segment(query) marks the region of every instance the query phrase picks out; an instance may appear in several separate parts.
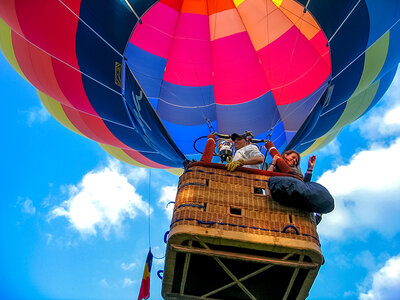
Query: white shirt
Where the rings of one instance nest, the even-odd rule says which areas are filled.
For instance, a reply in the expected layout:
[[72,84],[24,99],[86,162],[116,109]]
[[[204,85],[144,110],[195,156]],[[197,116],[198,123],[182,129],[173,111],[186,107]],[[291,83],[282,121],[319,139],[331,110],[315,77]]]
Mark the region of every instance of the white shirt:
[[[232,161],[236,161],[240,159],[246,160],[257,156],[261,156],[264,157],[264,156],[259,150],[257,146],[253,144],[250,144],[243,147],[236,151]],[[261,162],[260,164],[248,165],[244,165],[243,167],[258,169],[261,169]]]

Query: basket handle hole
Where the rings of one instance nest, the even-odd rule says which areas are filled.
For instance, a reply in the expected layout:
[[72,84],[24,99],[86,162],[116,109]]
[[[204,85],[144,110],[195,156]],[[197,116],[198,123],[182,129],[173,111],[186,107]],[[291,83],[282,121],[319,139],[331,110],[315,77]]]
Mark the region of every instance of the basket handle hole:
[[258,194],[261,195],[266,196],[266,190],[263,188],[258,187],[254,187],[254,194]]
[[230,214],[235,215],[240,215],[242,214],[242,210],[239,208],[234,207],[230,207]]

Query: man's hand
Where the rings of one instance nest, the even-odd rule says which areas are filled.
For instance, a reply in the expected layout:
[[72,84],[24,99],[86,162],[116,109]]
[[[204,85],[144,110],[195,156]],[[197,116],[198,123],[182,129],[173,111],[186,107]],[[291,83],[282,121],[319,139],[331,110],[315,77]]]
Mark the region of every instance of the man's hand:
[[244,165],[244,161],[243,159],[239,159],[239,160],[233,162],[229,162],[226,166],[227,170],[231,172],[235,171],[236,169],[236,168],[240,167]]

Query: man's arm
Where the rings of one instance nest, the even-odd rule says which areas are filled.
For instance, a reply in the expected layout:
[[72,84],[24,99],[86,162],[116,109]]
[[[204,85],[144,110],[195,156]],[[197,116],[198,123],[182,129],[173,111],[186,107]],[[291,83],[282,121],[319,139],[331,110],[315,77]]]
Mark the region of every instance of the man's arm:
[[262,164],[264,161],[264,156],[260,151],[257,146],[253,145],[248,146],[250,147],[245,156],[249,158],[244,159],[244,165],[251,165]]
[[260,155],[259,156],[255,156],[245,160],[243,160],[244,165],[252,165],[259,164],[263,163],[264,159],[264,156]]
[[[259,150],[257,146],[250,145],[253,146],[248,149],[245,149],[246,151],[245,155],[242,154],[238,157],[242,157],[240,159],[232,161],[226,165],[227,170],[232,172],[232,171],[236,170],[237,167],[240,167],[244,165],[253,165],[262,164],[264,160],[264,156]],[[238,152],[236,152],[234,159],[235,159]],[[245,159],[244,158],[244,157],[250,157]]]

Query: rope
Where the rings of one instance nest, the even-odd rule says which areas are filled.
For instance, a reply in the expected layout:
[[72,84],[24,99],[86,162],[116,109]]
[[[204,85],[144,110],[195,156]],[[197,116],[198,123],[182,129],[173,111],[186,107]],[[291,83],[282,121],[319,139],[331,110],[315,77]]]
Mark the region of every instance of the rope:
[[204,205],[189,203],[187,204],[182,204],[175,208],[175,210],[176,210],[182,207],[189,207],[202,208],[204,211],[206,207]]
[[[291,66],[298,42],[299,38],[302,34],[301,29],[303,25],[305,13],[306,13],[306,10],[304,10],[302,15],[300,16],[298,21],[300,22],[298,35],[297,33],[293,46],[291,50],[291,54],[289,62],[289,66]],[[276,108],[275,112],[274,110],[274,115],[272,120],[274,120],[278,112],[279,117],[272,129],[274,129],[280,121],[284,122],[285,120],[289,118],[290,114],[288,115],[284,118],[280,117],[282,116],[282,111],[280,111]],[[278,87],[275,87],[274,90],[288,85],[292,82],[287,82],[287,78],[289,73],[291,71],[290,67],[285,73],[283,79],[284,77],[283,85]],[[322,59],[320,56],[319,59],[315,61],[315,62],[311,69],[308,70],[310,70],[318,63],[320,59]],[[283,92],[281,90],[278,101],[282,98]],[[277,6],[277,9],[281,10],[281,8]],[[303,76],[305,76],[305,74],[309,71],[305,72],[304,72]],[[311,97],[307,100],[309,101],[312,97]],[[305,104],[301,103],[303,104],[299,106],[303,106]],[[294,112],[293,110],[291,114],[295,113]],[[296,24],[292,22],[294,26]],[[270,78],[271,76],[271,70],[270,72]],[[271,87],[271,93],[273,89]],[[300,78],[300,77],[296,79],[296,80]],[[297,107],[297,109],[295,111],[299,109]]]
[[167,243],[167,238],[169,234],[170,231],[166,231],[164,235],[164,241],[166,245]]
[[[313,99],[313,95],[320,91],[320,89],[324,88],[325,87],[323,84],[322,86],[312,93],[307,100],[307,101],[301,103],[298,107],[283,118],[279,117],[279,118],[276,123],[275,123],[271,129],[274,129],[278,124],[281,120],[283,122],[288,119],[302,107],[306,104]],[[300,26],[299,31],[301,31],[300,28],[301,28],[304,21],[304,16],[306,13],[308,9],[308,5],[310,4],[310,0],[308,0],[304,8],[303,14],[300,18]],[[292,56],[291,54],[290,62],[291,62],[293,58],[293,54],[298,41],[299,35],[296,38],[292,51]],[[320,61],[318,60],[323,59],[320,57],[319,59],[315,61],[314,65],[315,65]],[[284,131],[280,136],[274,139],[273,142],[277,140],[278,138],[284,134]],[[288,76],[286,72],[285,77]],[[307,73],[306,71],[303,76]],[[318,103],[316,101],[315,105]],[[274,116],[275,118],[275,114],[274,112]],[[291,83],[286,83],[289,84]]]
[[150,200],[151,196],[151,169],[149,169],[149,174],[148,191],[148,237],[149,249],[151,249],[151,216],[150,218],[151,212]]
[[288,225],[283,228],[282,230],[274,229],[262,228],[254,226],[249,226],[232,223],[227,223],[219,221],[204,221],[199,219],[189,218],[179,218],[181,219],[177,219],[171,223],[170,228],[172,228],[174,224],[184,221],[195,221],[199,224],[204,225],[210,225],[210,226],[214,225],[227,226],[234,227],[238,227],[246,229],[247,228],[255,230],[267,231],[279,233],[289,234],[293,234],[294,233],[286,232],[288,228],[292,228],[296,231],[295,235],[299,235],[312,238],[320,245],[319,238],[312,235],[304,233],[300,233],[296,227],[292,225]]
[[[57,0],[64,6],[75,16],[86,26],[97,36],[108,46],[114,51],[122,58],[123,58],[123,54],[122,54],[116,49],[95,30],[78,15],[69,7],[61,0]],[[137,17],[136,13],[135,14]],[[140,20],[139,17],[138,19]]]
[[282,233],[286,233],[287,229],[291,228],[295,230],[296,234],[299,235],[299,230],[293,225],[286,225],[282,231]]
[[[269,180],[265,179],[254,179],[243,176],[230,174],[221,174],[210,171],[198,170],[186,170],[185,173],[194,172],[196,172],[208,174],[216,174],[222,176],[239,178],[243,178],[246,179],[261,182],[259,181],[265,182],[269,182]],[[185,184],[179,187],[178,190],[179,190],[185,186],[190,185],[194,185],[207,186],[206,184],[202,184],[198,183],[199,184],[193,183],[187,183],[189,184]]]
[[[163,275],[162,276],[161,273],[163,274],[164,273],[164,270],[160,270],[157,272],[157,276],[162,280],[163,279]],[[154,256],[153,257],[154,259]]]
[[[300,109],[304,106],[310,101],[313,100],[313,95],[317,93],[322,89],[326,89],[326,87],[325,85],[321,85],[321,86],[308,96],[308,99],[304,101],[302,101],[300,105],[296,107],[297,108],[291,111],[291,112],[287,114],[285,118],[279,118],[275,124],[271,129],[273,130],[277,126],[280,121],[284,122],[285,121],[288,119]],[[275,138],[273,141],[277,140],[279,138]],[[319,102],[317,101],[314,106]],[[279,136],[280,137],[282,134]]]
[[[46,51],[30,41],[27,38],[16,31],[13,31],[13,32],[32,45],[44,53],[60,62],[74,70],[101,85],[113,92],[121,96],[122,96],[122,93],[117,92],[117,91],[103,83],[87,74],[76,68],[66,62]],[[69,107],[73,108],[76,110],[78,110],[74,107],[66,105]],[[83,112],[87,114],[89,114],[88,112],[82,111]],[[109,121],[115,123],[117,122]],[[120,124],[123,126],[125,125]],[[94,115],[93,115],[93,116],[97,117]]]
[[[57,57],[46,51],[30,41],[27,38],[15,31],[13,31],[13,32],[32,45],[44,53],[65,65],[90,79],[106,88],[113,92],[122,97],[123,95],[100,81],[85,73]],[[111,123],[116,124],[122,127],[130,129],[135,129],[131,126],[129,126],[104,117],[87,112],[67,104],[63,104],[63,105],[73,109],[84,114],[89,115],[98,119],[106,121]],[[148,151],[144,150],[146,151],[140,151],[143,153],[147,153],[151,154],[158,153],[160,152],[154,151]]]
[[[376,41],[363,51],[354,59],[348,64],[339,71],[331,80],[332,81],[335,79],[342,73],[350,66],[362,56],[368,49],[374,45]],[[348,99],[347,99],[343,101],[342,101],[333,107],[321,113],[320,117],[321,117],[327,114],[336,109],[342,105],[347,102]],[[395,26],[399,23],[400,19],[400,18],[383,34],[382,35],[382,36],[388,32]],[[319,138],[317,138],[303,143],[300,145],[303,146],[314,142]],[[322,135],[325,136],[326,134]]]
[[[368,49],[374,45],[374,42],[373,44],[363,51],[354,59],[335,75],[331,80],[332,81],[335,79],[350,66],[362,56]],[[346,99],[330,109],[325,111],[322,114],[321,112],[321,117],[334,110],[348,101]],[[399,19],[383,34],[385,34],[388,32],[395,26],[399,23],[400,19]],[[316,139],[312,140],[315,141],[315,140]]]
[[328,41],[328,46],[330,42],[333,38],[334,38],[337,33],[342,27],[344,24],[348,19],[358,5],[361,1],[362,0],[359,0],[352,9],[346,17],[342,22],[334,33]]
[[209,129],[210,133],[212,133],[216,132],[212,125],[211,121],[208,119],[207,119],[206,123]]
[[308,0],[304,8],[303,13],[306,13],[307,12],[310,1],[311,0]]
[[192,185],[203,186],[207,186],[207,184],[200,183],[196,183],[195,182],[191,183],[188,183],[184,184],[178,188],[180,189],[186,186]]
[[[369,49],[373,46],[378,39],[376,41],[363,51],[353,60],[347,65],[330,80],[333,81],[335,79],[344,71],[357,60]],[[395,26],[399,23],[400,19],[400,17],[385,33],[380,36],[382,36],[388,32]],[[343,103],[347,101],[342,102]]]
[[[148,229],[148,242],[149,248],[151,251],[151,169],[149,169],[149,173],[148,190]],[[158,257],[153,254],[153,259],[163,259],[165,258],[165,254],[163,257]]]
[[130,10],[135,16],[138,20],[141,25],[142,23],[141,19],[135,11],[127,0],[125,0],[125,2],[129,8]]
[[196,144],[200,139],[203,139],[208,137],[206,136],[202,136],[198,138],[193,142],[193,147],[195,150],[197,152],[201,154],[203,154],[203,152],[197,149]]
[[176,201],[171,201],[167,203],[166,206],[167,208],[170,204],[174,204],[175,202]]

